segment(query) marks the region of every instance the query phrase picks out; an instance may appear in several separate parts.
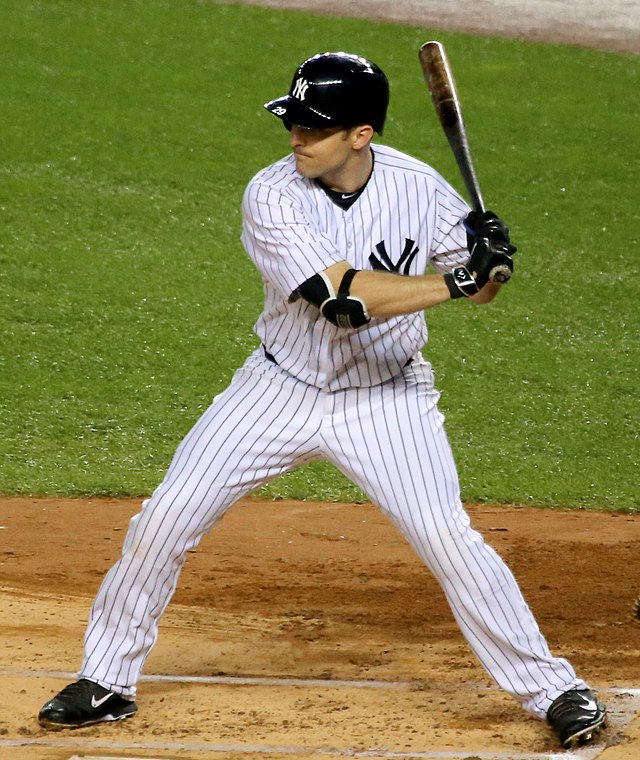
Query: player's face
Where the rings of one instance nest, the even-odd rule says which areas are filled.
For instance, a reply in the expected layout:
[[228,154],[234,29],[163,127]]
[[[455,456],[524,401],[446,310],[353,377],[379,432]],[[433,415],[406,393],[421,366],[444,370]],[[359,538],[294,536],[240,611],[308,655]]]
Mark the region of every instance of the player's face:
[[353,155],[352,129],[339,128],[311,129],[292,125],[290,142],[296,161],[296,168],[301,175],[310,179],[323,179],[331,186],[341,189],[340,184],[349,171]]

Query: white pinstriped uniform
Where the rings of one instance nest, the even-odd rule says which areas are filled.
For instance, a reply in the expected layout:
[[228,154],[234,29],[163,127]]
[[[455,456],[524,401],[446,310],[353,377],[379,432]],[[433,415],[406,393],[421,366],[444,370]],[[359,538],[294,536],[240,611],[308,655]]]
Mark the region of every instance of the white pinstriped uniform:
[[465,202],[429,167],[388,147],[375,146],[375,168],[363,195],[347,213],[334,204],[317,184],[298,177],[292,155],[260,173],[249,186],[244,200],[244,246],[265,277],[265,307],[255,330],[279,365],[303,381],[331,391],[350,387],[375,385],[396,376],[408,359],[418,352],[428,337],[423,313],[373,321],[358,331],[345,331],[318,317],[318,310],[301,299],[292,307],[286,297],[312,275],[343,259],[357,269],[371,269],[370,255],[381,258],[377,248],[382,242],[389,257],[396,263],[406,249],[417,251],[410,261],[410,274],[424,273],[430,261],[443,272],[468,259],[464,233],[458,221],[469,212]]
[[529,711],[542,718],[552,701],[567,689],[586,687],[566,660],[553,657],[509,569],[471,526],[460,500],[456,469],[443,426],[430,364],[419,353],[428,336],[423,313],[375,320],[357,330],[338,329],[319,315],[318,309],[301,299],[291,303],[289,296],[304,280],[344,259],[357,269],[372,268],[374,258],[398,265],[402,274],[423,274],[430,264],[444,273],[468,258],[461,220],[469,211],[461,197],[430,167],[391,148],[374,145],[374,171],[361,197],[345,212],[315,183],[298,175],[291,155],[259,173],[248,186],[243,203],[243,244],[264,278],[265,307],[254,329],[275,362],[260,347],[235,374],[229,387],[216,399],[179,446],[163,482],[131,522],[120,561],[108,572],[94,603],[85,640],[85,654],[80,676],[132,698],[143,664],[156,639],[158,622],[174,591],[185,556],[241,496],[287,470],[317,458],[326,458],[362,489],[399,528],[443,588],[462,633],[488,673]]

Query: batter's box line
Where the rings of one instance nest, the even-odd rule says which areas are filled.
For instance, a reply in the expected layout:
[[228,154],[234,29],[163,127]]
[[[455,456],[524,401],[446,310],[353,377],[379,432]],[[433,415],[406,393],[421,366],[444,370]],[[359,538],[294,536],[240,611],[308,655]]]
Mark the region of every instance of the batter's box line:
[[[395,752],[378,748],[364,749],[292,746],[248,745],[234,745],[146,742],[123,743],[76,737],[72,739],[32,738],[10,739],[0,739],[0,747],[18,747],[35,746],[76,750],[81,749],[119,751],[185,751],[232,755],[259,754],[304,755],[387,760],[465,760],[470,757],[469,750],[462,751],[434,752],[425,751],[407,752]],[[229,685],[263,684],[266,680],[269,685],[287,685],[306,686],[317,683],[326,687],[338,685],[370,688],[393,687],[413,688],[415,684],[411,682],[343,681],[268,678],[202,677],[147,675],[141,680],[190,683],[211,683]],[[607,749],[607,744],[603,743],[573,751],[545,753],[514,753],[471,751],[471,756],[480,760],[597,760],[598,756]],[[628,698],[609,712],[615,720],[615,730],[623,731],[640,710],[640,688],[606,687],[600,691]],[[0,676],[23,677],[47,677],[65,679],[75,678],[74,674],[55,671],[13,671],[0,671]],[[466,685],[458,688],[499,691],[498,687],[490,687]],[[121,760],[113,757],[107,760]]]
[[[362,750],[350,748],[342,748],[291,746],[208,744],[166,742],[108,742],[97,739],[28,739],[0,739],[0,747],[41,747],[69,749],[76,752],[80,749],[92,751],[106,749],[110,751],[160,751],[241,754],[271,754],[329,756],[355,758],[380,758],[384,760],[467,760],[471,757],[478,760],[596,760],[598,754],[605,749],[604,745],[559,753],[513,753],[472,751],[404,752],[396,752],[379,749]],[[104,760],[121,760],[115,756]]]
[[[418,679],[404,681],[327,679],[257,676],[185,676],[165,674],[150,674],[141,676],[140,681],[150,683],[158,682],[204,684],[236,686],[268,686],[279,687],[283,686],[304,687],[386,689],[426,690],[443,691],[501,691],[497,686],[478,684],[448,684],[423,681]],[[77,673],[59,671],[35,670],[0,670],[0,677],[52,678],[66,680],[76,680]],[[615,687],[594,687],[597,692],[640,698],[640,688]]]

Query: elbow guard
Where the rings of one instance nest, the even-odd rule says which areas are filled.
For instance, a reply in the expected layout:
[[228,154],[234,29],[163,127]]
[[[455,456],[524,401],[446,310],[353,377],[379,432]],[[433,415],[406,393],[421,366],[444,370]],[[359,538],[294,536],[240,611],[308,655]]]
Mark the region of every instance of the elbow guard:
[[327,320],[340,328],[351,329],[359,328],[370,321],[365,303],[360,299],[349,295],[349,291],[351,283],[358,270],[349,269],[342,278],[337,295],[328,278],[321,274],[326,284],[328,297],[320,304],[320,311]]

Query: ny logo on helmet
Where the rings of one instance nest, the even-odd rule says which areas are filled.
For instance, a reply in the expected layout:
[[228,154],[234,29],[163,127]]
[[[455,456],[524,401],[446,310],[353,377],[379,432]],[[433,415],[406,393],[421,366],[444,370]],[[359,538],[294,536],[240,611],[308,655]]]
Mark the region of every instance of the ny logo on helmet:
[[293,89],[292,97],[299,99],[300,101],[304,101],[309,84],[306,79],[302,78],[298,78]]

